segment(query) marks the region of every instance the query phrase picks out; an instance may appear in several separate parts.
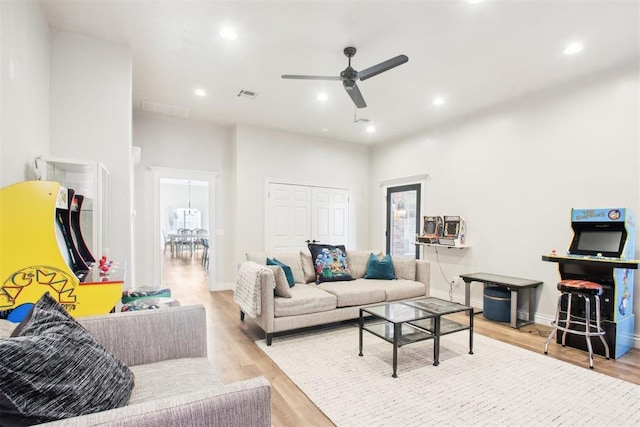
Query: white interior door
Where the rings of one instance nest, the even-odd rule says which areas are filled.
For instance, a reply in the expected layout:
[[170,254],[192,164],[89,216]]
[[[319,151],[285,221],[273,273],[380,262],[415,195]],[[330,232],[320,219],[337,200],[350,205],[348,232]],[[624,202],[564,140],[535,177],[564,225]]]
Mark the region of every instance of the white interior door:
[[312,187],[312,239],[327,244],[342,244],[347,245],[348,235],[348,190],[316,187]]
[[298,251],[306,247],[305,241],[310,238],[312,212],[311,208],[312,204],[311,187],[270,183],[268,191],[267,229],[267,251]]
[[308,240],[323,243],[348,245],[349,192],[345,189],[339,189],[288,184],[270,183],[268,189],[266,240],[266,251],[292,251],[306,249]]

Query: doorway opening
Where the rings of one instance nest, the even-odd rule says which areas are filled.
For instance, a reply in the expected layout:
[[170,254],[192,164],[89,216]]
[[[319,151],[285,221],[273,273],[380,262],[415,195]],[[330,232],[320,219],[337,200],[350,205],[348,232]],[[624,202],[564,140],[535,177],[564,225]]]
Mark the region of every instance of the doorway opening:
[[154,178],[154,199],[153,220],[155,232],[154,269],[154,283],[161,283],[163,287],[171,287],[172,283],[182,280],[186,277],[198,277],[193,283],[206,283],[210,291],[215,286],[218,273],[215,246],[215,187],[217,174],[208,172],[152,167]]
[[421,184],[402,185],[387,188],[386,209],[387,216],[386,227],[386,252],[394,256],[410,256],[419,258],[418,247],[415,243],[420,224]]
[[205,263],[207,253],[209,234],[209,215],[208,204],[209,185],[207,181],[161,178],[160,183],[160,209],[162,233],[164,242],[163,246],[163,253],[167,253],[167,248],[172,256],[179,257],[186,261],[193,261],[198,258],[202,259],[202,268],[206,267]]

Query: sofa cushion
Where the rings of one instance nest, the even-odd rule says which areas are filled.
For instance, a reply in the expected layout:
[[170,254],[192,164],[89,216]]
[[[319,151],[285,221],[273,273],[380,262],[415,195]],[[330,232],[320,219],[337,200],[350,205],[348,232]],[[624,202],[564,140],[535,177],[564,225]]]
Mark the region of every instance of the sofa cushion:
[[286,278],[284,271],[280,266],[276,266],[268,265],[267,267],[273,272],[275,281],[275,295],[286,298],[291,298],[290,287]]
[[193,392],[212,385],[220,385],[215,370],[207,358],[188,358],[174,359],[131,367],[131,371],[135,374],[136,382],[131,395],[129,405],[137,404],[177,395],[181,393]]
[[360,279],[366,282],[371,288],[384,292],[385,296],[384,300],[385,302],[401,300],[413,298],[421,296],[424,297],[426,293],[426,289],[424,283],[408,280],[400,279],[391,281],[387,280],[373,279]]
[[299,252],[295,251],[296,252],[276,252],[272,253],[258,252],[249,252],[245,254],[247,261],[252,261],[265,266],[267,258],[276,258],[283,263],[290,267],[294,277],[295,283],[306,283],[304,273],[302,269],[302,261]]
[[378,251],[369,251],[347,250],[347,256],[351,273],[352,278],[355,279],[363,278],[365,274],[367,267],[369,256],[373,253],[380,257],[381,253]]
[[336,308],[337,298],[333,295],[320,289],[314,284],[296,284],[296,286],[290,289],[292,298],[274,298],[274,313],[275,317],[283,317],[300,315],[332,310]]
[[350,273],[346,251],[344,245],[338,245],[316,244],[310,243],[308,246],[311,253],[315,271],[317,284],[325,282],[353,280]]
[[302,261],[302,265],[305,279],[305,283],[315,282],[316,277],[315,274],[315,270],[311,254],[308,249],[306,250],[301,250],[300,253]]
[[411,280],[416,280],[416,259],[408,257],[392,257],[393,261],[393,265],[396,278],[400,279]]
[[367,265],[367,269],[364,278],[369,279],[396,280],[391,255],[387,254],[380,258],[371,252]]
[[286,280],[289,287],[294,286],[295,282],[291,268],[287,265],[276,258],[267,258],[266,262],[267,266],[277,266],[281,267],[285,275]]
[[134,382],[132,371],[106,350],[46,292],[34,306],[32,311],[14,331],[11,338],[3,339],[0,344],[0,418],[9,424],[18,422],[29,423],[56,420],[112,409],[126,405],[129,400]]
[[318,288],[336,296],[337,300],[337,307],[345,307],[369,304],[385,301],[386,295],[384,289],[380,289],[369,285],[370,280],[360,279],[347,282],[329,282],[318,285]]

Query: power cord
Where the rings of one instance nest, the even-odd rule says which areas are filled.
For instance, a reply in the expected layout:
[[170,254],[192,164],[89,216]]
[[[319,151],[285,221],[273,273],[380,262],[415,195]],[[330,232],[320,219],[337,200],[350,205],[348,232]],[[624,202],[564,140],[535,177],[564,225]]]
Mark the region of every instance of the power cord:
[[538,328],[537,328],[530,330],[522,330],[519,328],[517,329],[521,332],[528,333],[534,333],[542,337],[548,337],[551,332],[551,330],[542,330]]
[[434,247],[436,256],[437,263],[442,276],[449,285],[449,296],[450,302],[453,302],[453,281],[450,281],[447,277],[440,263],[438,249],[437,247]]

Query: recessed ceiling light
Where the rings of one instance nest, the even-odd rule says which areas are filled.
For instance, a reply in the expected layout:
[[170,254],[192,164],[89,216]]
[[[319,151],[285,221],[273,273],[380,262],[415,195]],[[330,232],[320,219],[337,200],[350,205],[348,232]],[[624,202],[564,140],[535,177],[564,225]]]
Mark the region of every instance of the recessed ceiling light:
[[444,104],[445,102],[445,98],[440,96],[433,99],[432,104],[435,106],[440,106]]
[[322,92],[317,94],[317,100],[322,101],[327,101],[328,99],[328,95],[326,93]]
[[237,39],[237,35],[236,30],[232,28],[227,26],[222,28],[219,33],[220,37],[226,40],[233,40]]
[[322,128],[321,131],[324,132],[328,132],[329,129],[327,128]]
[[368,125],[370,126],[367,126],[366,131],[369,133],[374,133],[376,131],[376,127],[372,125]]
[[575,42],[566,46],[564,53],[568,55],[576,54],[584,49],[584,45],[580,43],[576,42]]
[[198,88],[194,90],[194,93],[196,96],[203,97],[207,95],[207,93],[204,89],[200,88]]

